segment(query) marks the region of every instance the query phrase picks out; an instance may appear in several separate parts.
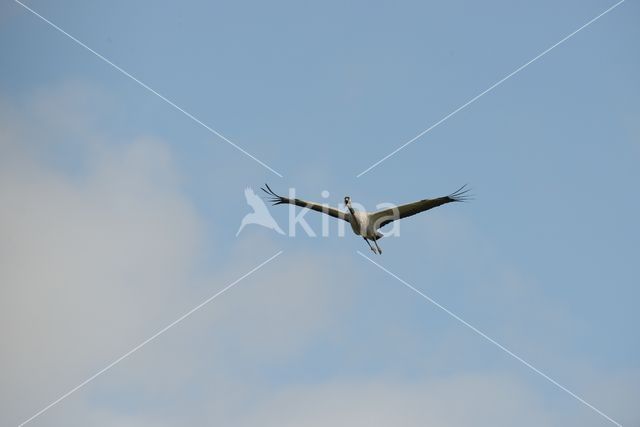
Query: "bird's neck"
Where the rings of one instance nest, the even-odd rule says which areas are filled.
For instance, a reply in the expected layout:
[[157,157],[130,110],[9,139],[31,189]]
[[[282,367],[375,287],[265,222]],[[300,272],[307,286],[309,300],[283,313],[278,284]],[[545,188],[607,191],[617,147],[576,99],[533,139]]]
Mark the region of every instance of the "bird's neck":
[[359,225],[359,223],[358,218],[354,209],[350,206],[347,207],[350,213],[352,224],[356,224]]

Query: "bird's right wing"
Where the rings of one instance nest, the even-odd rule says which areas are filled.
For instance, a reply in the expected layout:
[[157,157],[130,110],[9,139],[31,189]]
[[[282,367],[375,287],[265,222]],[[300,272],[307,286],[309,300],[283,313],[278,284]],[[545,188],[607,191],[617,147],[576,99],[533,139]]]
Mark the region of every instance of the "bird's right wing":
[[301,207],[307,208],[312,210],[330,215],[330,216],[344,220],[348,222],[348,213],[329,206],[303,200],[299,199],[291,199],[277,195],[267,184],[265,184],[266,188],[261,188],[264,192],[268,194],[269,200],[273,205],[286,204],[292,204]]

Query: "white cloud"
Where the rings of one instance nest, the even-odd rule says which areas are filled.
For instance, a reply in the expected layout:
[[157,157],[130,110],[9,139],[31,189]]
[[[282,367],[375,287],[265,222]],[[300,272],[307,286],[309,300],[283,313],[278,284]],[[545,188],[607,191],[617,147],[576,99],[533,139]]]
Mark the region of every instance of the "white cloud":
[[[0,211],[0,283],[0,331],[2,335],[2,424],[19,422],[250,269],[278,250],[266,243],[233,249],[239,260],[212,270],[200,271],[197,262],[206,225],[180,187],[180,177],[167,145],[152,138],[137,138],[126,144],[106,144],[109,135],[99,128],[99,120],[84,108],[88,96],[93,103],[100,103],[100,93],[78,85],[65,86],[67,90],[44,92],[20,109],[4,105],[0,129],[0,197],[3,201]],[[107,392],[113,388],[146,393],[158,387],[172,388],[193,377],[215,357],[223,365],[241,360],[267,362],[286,360],[313,337],[314,332],[333,323],[332,314],[344,303],[330,300],[339,266],[330,267],[307,256],[284,254],[295,267],[264,269],[176,328],[145,349],[99,379]],[[66,134],[73,136],[80,173],[50,154],[67,149]],[[65,406],[86,414],[92,411],[65,402],[50,411],[50,415],[72,416]],[[85,388],[68,400],[86,400]],[[105,413],[100,405],[84,401],[97,412]],[[194,342],[190,339],[211,340],[204,345]],[[73,92],[77,92],[82,102],[74,100]],[[177,342],[188,347],[171,348]]]
[[[159,141],[140,139],[119,148],[110,148],[100,143],[100,135],[93,137],[83,132],[90,154],[79,160],[89,167],[86,175],[76,176],[47,160],[46,151],[64,147],[35,116],[30,108],[21,113],[5,107],[1,126],[0,186],[1,270],[0,322],[3,340],[2,365],[12,367],[4,372],[2,384],[3,402],[13,402],[2,413],[14,422],[17,414],[25,415],[38,404],[62,392],[116,353],[123,343],[130,343],[161,318],[168,302],[180,300],[180,282],[198,249],[201,222],[190,203],[179,193],[166,146]],[[53,99],[48,102],[56,117],[66,114]],[[68,116],[75,117],[75,111],[65,111]]]
[[523,386],[508,378],[493,376],[456,375],[441,381],[419,381],[413,383],[378,380],[362,382],[324,384],[319,386],[294,388],[277,395],[263,403],[261,408],[244,419],[242,425],[283,426],[385,426],[396,425],[409,426],[444,425],[457,427],[482,425],[505,426],[517,425],[524,426],[549,425],[551,421],[539,400]]

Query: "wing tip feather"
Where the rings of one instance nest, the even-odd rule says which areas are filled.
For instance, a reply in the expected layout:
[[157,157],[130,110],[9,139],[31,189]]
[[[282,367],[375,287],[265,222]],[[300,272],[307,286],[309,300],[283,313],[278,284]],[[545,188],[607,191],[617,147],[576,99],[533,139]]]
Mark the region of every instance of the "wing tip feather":
[[264,187],[260,187],[262,191],[266,193],[267,195],[266,200],[268,200],[273,206],[286,203],[286,199],[284,197],[280,196],[273,191],[266,182],[264,185],[265,185],[266,189]]
[[452,193],[447,196],[449,198],[454,202],[465,202],[469,201],[474,200],[474,195],[470,194],[471,188],[468,188],[468,184],[465,184],[459,188]]

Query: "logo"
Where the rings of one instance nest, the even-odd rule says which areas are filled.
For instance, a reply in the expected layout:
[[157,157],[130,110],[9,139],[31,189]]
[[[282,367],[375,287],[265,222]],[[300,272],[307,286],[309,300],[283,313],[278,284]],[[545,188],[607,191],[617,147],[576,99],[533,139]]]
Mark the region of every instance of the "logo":
[[247,187],[244,192],[247,204],[253,209],[253,212],[246,214],[243,218],[236,234],[237,237],[245,226],[250,224],[254,224],[262,226],[275,231],[281,235],[285,234],[271,215],[265,203],[253,190],[254,189]]

